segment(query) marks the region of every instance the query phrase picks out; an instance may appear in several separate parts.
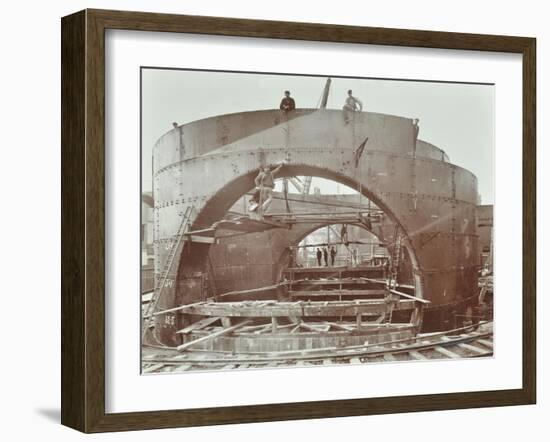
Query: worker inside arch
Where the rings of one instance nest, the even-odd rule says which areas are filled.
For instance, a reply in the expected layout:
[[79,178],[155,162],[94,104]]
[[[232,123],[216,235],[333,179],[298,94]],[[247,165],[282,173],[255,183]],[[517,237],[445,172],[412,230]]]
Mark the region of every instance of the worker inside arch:
[[342,224],[340,234],[341,241],[347,246],[349,243],[348,236],[347,225],[346,224]]
[[266,213],[272,203],[273,195],[273,190],[275,186],[275,180],[274,175],[277,174],[286,162],[283,160],[272,171],[268,165],[261,168],[255,180],[255,191],[250,201],[249,210],[251,212],[256,212],[261,216]]
[[365,215],[364,214],[360,214],[361,222],[365,227],[368,231],[372,231],[373,228],[371,215],[370,212]]
[[295,260],[304,267],[380,267],[390,254],[386,243],[372,231],[367,230],[361,222],[352,224],[333,224],[319,227],[306,235],[293,246],[297,249]]

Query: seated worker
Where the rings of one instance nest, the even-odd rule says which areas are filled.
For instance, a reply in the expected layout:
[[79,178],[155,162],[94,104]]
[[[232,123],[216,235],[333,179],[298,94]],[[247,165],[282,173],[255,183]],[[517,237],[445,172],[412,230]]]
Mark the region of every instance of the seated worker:
[[284,92],[285,97],[281,100],[280,107],[280,109],[284,111],[286,113],[290,111],[295,110],[295,103],[294,99],[290,97],[290,93],[288,90]]
[[343,107],[344,113],[344,120],[346,124],[350,121],[352,113],[361,112],[363,108],[362,102],[357,98],[352,95],[352,90],[348,90],[348,96]]

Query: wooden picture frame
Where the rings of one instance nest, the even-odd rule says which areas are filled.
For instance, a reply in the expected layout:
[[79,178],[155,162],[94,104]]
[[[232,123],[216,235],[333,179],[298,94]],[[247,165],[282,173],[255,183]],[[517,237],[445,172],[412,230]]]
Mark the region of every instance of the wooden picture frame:
[[[532,38],[302,23],[99,10],[86,10],[62,18],[62,409],[61,416],[62,424],[86,432],[99,432],[300,419],[530,404],[536,401],[536,313],[535,294],[536,272],[536,41]],[[523,385],[519,389],[307,402],[108,414],[105,409],[105,123],[105,34],[106,29],[151,31],[381,45],[517,53],[523,56],[523,334]]]

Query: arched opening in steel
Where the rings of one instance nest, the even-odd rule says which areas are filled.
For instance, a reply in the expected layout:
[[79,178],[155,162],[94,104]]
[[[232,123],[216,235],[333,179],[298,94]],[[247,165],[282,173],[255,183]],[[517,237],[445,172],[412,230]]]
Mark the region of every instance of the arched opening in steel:
[[[291,255],[291,247],[298,251],[295,258],[296,264],[300,267],[310,267],[316,265],[316,257],[310,252],[315,249],[327,246],[337,246],[334,262],[329,262],[329,266],[340,265],[360,265],[367,262],[371,262],[377,256],[386,258],[390,255],[386,245],[380,236],[360,222],[348,223],[337,223],[327,222],[313,225],[302,234],[301,238],[295,239],[285,253],[283,260]],[[342,228],[345,224],[347,237],[342,239]],[[368,242],[365,242],[365,235],[359,235],[361,231],[368,234]],[[379,259],[374,265],[382,265]],[[358,256],[353,256],[356,249]]]
[[[358,182],[351,178],[334,170],[303,164],[288,164],[281,169],[277,176],[279,178],[299,176],[309,176],[327,179],[360,191],[361,195],[372,202],[379,209],[383,212],[388,225],[398,226],[403,238],[403,247],[407,250],[407,254],[410,258],[416,296],[422,297],[422,280],[415,255],[405,229],[401,226],[398,219],[376,194],[369,189],[360,186]],[[257,170],[237,177],[220,189],[206,201],[191,226],[192,231],[209,228],[215,223],[223,219],[232,206],[244,195],[254,189],[254,179],[257,174]],[[193,275],[208,272],[209,260],[210,244],[198,244],[189,242],[185,245],[180,260],[177,281],[177,304],[191,303],[201,299],[200,284],[194,279]],[[281,264],[285,261],[284,249],[278,259],[279,267],[273,272],[272,281],[276,280],[281,275]],[[295,243],[303,238],[303,232],[296,231],[295,235],[289,234],[289,243]],[[312,226],[313,231],[320,226]],[[392,237],[385,239],[391,241]],[[330,220],[327,224],[333,224]]]

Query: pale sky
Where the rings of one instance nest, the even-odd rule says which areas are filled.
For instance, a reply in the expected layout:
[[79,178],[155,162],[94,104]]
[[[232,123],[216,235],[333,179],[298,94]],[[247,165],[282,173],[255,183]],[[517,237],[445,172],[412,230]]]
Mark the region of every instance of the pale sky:
[[[396,115],[409,118],[419,118],[420,131],[419,138],[431,143],[444,150],[450,158],[450,162],[467,169],[476,175],[482,204],[492,204],[494,199],[494,86],[488,85],[447,83],[333,77],[327,107],[331,109],[341,109],[349,88],[363,103],[366,111]],[[142,72],[142,181],[143,191],[151,191],[151,153],[153,145],[163,134],[172,129],[172,122],[183,124],[211,116],[247,111],[278,108],[284,90],[290,90],[298,108],[317,108],[327,77],[172,70],[144,68]],[[325,188],[322,193],[330,193]]]

